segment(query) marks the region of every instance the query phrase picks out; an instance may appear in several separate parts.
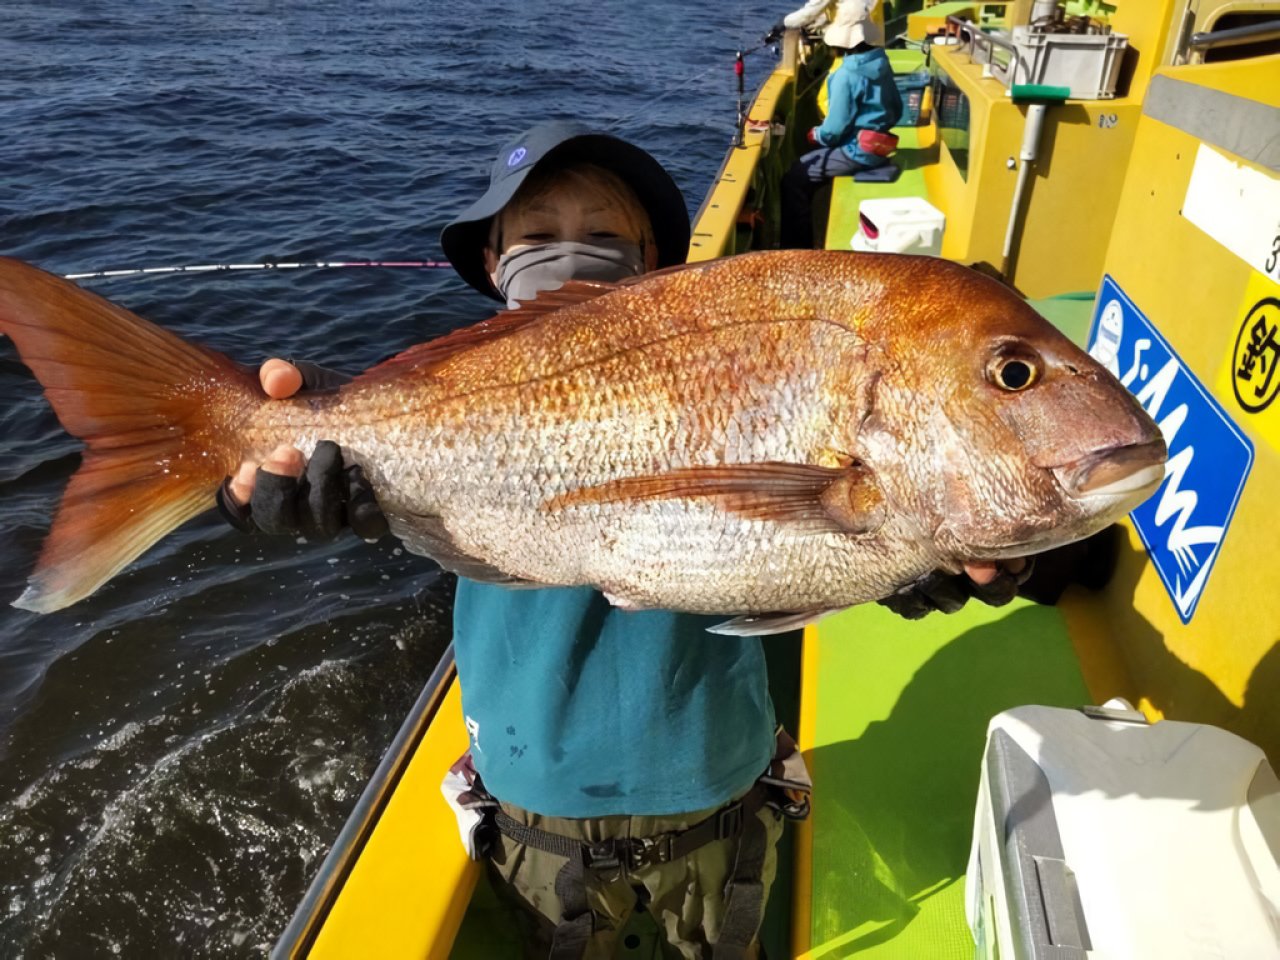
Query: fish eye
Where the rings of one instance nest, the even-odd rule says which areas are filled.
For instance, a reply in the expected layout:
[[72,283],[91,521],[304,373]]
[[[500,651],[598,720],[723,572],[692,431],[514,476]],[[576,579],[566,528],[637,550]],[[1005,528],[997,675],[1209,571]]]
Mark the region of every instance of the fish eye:
[[1040,358],[1028,351],[1011,351],[1005,350],[994,357],[988,364],[987,375],[990,382],[1001,389],[1010,392],[1019,392],[1033,385],[1039,378],[1041,370]]

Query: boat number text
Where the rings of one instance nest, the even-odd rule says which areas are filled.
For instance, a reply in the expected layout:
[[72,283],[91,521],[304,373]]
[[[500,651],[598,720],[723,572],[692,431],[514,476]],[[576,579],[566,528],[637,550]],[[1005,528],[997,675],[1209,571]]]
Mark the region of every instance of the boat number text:
[[1098,120],[1098,126],[1103,129],[1115,128],[1118,124],[1118,115],[1114,113],[1108,114],[1100,114]]

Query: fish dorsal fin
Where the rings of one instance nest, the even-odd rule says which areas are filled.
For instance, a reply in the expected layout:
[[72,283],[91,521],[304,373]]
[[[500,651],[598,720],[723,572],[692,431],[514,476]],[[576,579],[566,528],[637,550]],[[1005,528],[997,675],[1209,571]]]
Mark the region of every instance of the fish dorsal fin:
[[747,518],[795,524],[814,532],[866,534],[879,529],[886,515],[885,501],[872,470],[855,459],[846,466],[830,467],[802,464],[770,462],[686,468],[655,475],[625,478],[574,490],[549,500],[544,508],[552,511],[596,504],[678,499],[709,500],[725,510]]
[[692,270],[702,270],[717,260],[705,261],[680,263],[672,265],[643,274],[621,280],[616,285],[620,287],[629,287],[655,279],[681,273]]
[[403,374],[406,370],[435,367],[461,352],[502,338],[556,311],[589,301],[618,289],[619,285],[600,281],[570,281],[558,289],[541,293],[533,300],[473,325],[452,332],[422,344],[415,345],[361,374],[354,382],[365,383],[386,379]]

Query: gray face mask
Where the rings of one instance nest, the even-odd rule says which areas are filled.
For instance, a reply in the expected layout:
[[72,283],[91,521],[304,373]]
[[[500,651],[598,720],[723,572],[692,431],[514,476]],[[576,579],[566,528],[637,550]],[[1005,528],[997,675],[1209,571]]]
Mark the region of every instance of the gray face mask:
[[644,273],[644,254],[639,244],[620,238],[599,240],[591,244],[566,241],[523,247],[503,255],[498,263],[495,279],[496,288],[507,299],[509,307],[514,308],[522,301],[532,301],[538,293],[557,289],[569,280],[593,280],[615,282]]

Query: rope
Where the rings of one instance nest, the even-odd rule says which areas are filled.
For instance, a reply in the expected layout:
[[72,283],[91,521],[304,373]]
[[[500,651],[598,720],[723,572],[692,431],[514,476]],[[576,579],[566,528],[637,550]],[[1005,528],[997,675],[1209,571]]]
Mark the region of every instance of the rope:
[[299,269],[321,269],[367,267],[425,269],[443,269],[452,268],[448,261],[321,261],[317,262],[273,262],[238,264],[210,264],[104,270],[66,274],[63,278],[71,280],[96,279],[111,279],[130,276],[241,271],[261,271]]

